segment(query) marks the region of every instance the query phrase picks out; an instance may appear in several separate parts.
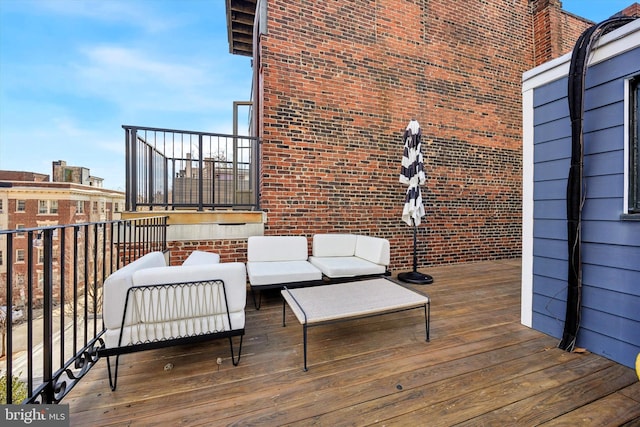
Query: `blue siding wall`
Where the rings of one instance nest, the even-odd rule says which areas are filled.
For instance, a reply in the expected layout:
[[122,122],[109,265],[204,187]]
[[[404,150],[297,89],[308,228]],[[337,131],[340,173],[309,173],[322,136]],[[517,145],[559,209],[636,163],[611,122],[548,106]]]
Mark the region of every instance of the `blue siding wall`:
[[[636,356],[640,351],[640,222],[621,219],[624,200],[624,78],[640,74],[640,47],[588,68],[585,100],[584,128],[586,199],[583,211],[583,310],[577,345],[630,367],[634,366]],[[562,336],[565,313],[567,278],[566,186],[571,150],[571,135],[567,95],[567,79],[564,78],[534,89],[534,198],[533,327],[558,338]]]

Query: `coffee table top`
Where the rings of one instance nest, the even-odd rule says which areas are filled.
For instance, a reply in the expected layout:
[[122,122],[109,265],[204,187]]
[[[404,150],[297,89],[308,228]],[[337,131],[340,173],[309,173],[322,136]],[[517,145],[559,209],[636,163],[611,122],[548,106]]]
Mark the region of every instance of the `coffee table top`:
[[385,278],[373,279],[336,284],[292,289],[283,289],[281,292],[284,299],[288,304],[301,324],[309,324],[326,322],[348,318],[360,317],[418,307],[426,304],[430,301],[427,296]]

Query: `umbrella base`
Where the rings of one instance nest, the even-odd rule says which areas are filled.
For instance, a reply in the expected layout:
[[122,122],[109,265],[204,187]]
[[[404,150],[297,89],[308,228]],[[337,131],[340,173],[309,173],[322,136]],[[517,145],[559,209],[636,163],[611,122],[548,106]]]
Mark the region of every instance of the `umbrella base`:
[[433,283],[433,279],[432,276],[415,271],[410,272],[402,273],[398,273],[398,279],[403,282],[422,285],[429,284]]

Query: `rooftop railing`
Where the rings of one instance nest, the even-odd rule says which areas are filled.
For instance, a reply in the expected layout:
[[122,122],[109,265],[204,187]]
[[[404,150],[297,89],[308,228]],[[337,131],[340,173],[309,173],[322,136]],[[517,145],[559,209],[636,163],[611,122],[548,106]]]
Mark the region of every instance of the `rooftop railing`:
[[132,211],[162,209],[166,210],[181,209],[195,209],[200,210],[221,208],[253,210],[260,207],[257,193],[258,183],[258,158],[259,140],[254,137],[132,126],[125,125],[126,155],[126,211]]
[[110,273],[149,252],[167,250],[166,231],[168,217],[161,217],[66,225],[14,230],[0,230],[0,254],[5,254],[4,259],[0,259],[0,328],[2,344],[0,358],[0,378],[6,385],[4,396],[0,396],[0,403],[58,403],[89,370],[96,362],[96,350],[102,343],[101,337],[104,330],[102,319],[102,285]]

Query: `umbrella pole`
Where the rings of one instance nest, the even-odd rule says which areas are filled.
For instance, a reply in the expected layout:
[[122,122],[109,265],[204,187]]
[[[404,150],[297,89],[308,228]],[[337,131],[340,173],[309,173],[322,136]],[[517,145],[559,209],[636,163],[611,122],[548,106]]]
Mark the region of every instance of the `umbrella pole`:
[[408,283],[424,285],[433,283],[433,279],[432,276],[418,272],[417,269],[417,226],[414,219],[412,217],[412,222],[414,227],[413,234],[413,271],[404,273],[398,273],[398,279],[404,282]]

